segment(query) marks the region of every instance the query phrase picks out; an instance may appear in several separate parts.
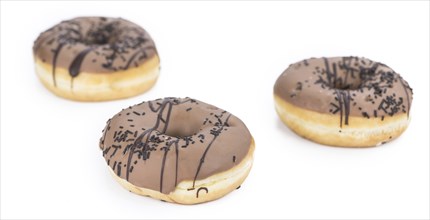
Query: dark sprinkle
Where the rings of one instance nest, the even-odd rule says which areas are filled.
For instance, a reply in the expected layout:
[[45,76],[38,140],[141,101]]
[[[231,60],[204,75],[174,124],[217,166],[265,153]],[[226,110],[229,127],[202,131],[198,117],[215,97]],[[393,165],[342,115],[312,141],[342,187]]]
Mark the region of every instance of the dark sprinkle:
[[362,112],[362,116],[368,118],[369,119],[370,118],[367,112]]

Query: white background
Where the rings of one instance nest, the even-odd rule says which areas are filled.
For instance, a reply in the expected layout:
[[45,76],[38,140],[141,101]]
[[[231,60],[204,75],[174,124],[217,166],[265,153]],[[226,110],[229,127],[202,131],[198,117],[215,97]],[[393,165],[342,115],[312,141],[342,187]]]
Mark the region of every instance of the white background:
[[[226,2],[58,2],[1,2],[1,218],[287,218],[400,218],[404,219],[429,218],[429,2]],[[256,140],[255,165],[241,188],[218,200],[204,204],[189,206],[166,203],[133,194],[122,188],[110,175],[97,145],[106,120],[123,108],[145,100],[150,100],[166,96],[192,97],[215,105],[231,112],[243,120]],[[281,123],[275,112],[272,94],[275,80],[289,64],[311,57],[361,55],[387,64],[402,75],[414,90],[410,126],[401,137],[383,146],[365,149],[348,149],[322,146],[301,138],[293,133]],[[153,89],[139,96],[117,101],[93,103],[74,102],[53,96],[36,78],[32,56],[33,42],[40,33],[63,20],[88,15],[123,17],[143,26],[154,37],[161,59],[161,76]]]

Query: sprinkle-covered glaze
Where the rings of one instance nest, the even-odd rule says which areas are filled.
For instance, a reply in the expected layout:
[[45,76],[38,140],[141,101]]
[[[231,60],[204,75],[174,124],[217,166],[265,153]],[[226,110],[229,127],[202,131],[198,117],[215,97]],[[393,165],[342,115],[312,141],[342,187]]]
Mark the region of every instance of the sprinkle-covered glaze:
[[195,182],[221,172],[228,170],[241,162],[250,149],[252,138],[248,130],[242,121],[233,115],[219,108],[191,98],[165,98],[141,103],[122,110],[108,121],[100,141],[100,147],[107,163],[118,176],[136,186],[151,189],[166,194],[172,192],[181,181],[193,181],[193,186],[186,190],[195,190],[197,199],[200,193],[209,192],[206,187],[194,188]]
[[335,57],[331,58],[313,58],[292,64],[283,72],[276,82],[274,88],[274,94],[292,104],[305,109],[328,114],[339,115],[339,126],[349,125],[349,116],[369,118],[379,118],[383,121],[385,117],[389,117],[401,114],[409,114],[412,101],[412,90],[407,83],[400,75],[384,64],[364,58],[354,57]]
[[57,82],[55,78],[56,68],[62,67],[68,70],[72,79],[78,76],[80,72],[93,73],[108,73],[125,70],[130,68],[137,67],[157,54],[154,42],[146,31],[139,26],[131,22],[121,18],[93,17],[80,17],[64,21],[40,34],[34,43],[33,50],[34,57],[45,63],[52,65],[52,76],[55,87]]

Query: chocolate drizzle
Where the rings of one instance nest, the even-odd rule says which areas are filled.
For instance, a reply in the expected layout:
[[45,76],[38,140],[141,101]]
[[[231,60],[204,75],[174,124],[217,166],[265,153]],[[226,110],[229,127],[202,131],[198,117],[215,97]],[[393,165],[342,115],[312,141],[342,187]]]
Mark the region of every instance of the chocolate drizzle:
[[382,122],[387,116],[394,116],[401,113],[406,113],[408,117],[410,109],[412,97],[412,90],[407,83],[401,76],[384,64],[364,58],[352,57],[335,57],[333,58],[313,58],[290,65],[278,79],[274,89],[276,95],[293,104],[313,111],[330,114],[339,115],[340,120],[339,129],[350,124],[349,117],[380,118]]
[[73,79],[78,76],[79,72],[80,74],[80,69],[83,61],[86,55],[94,49],[90,47],[89,47],[80,52],[72,62],[69,68],[69,75],[72,77],[71,88],[73,88]]
[[197,179],[201,168],[205,160],[206,155],[211,147],[216,138],[218,137],[220,133],[227,124],[229,119],[231,116],[232,115],[228,115],[227,118],[221,127],[217,130],[212,130],[211,134],[213,135],[213,138],[206,148],[200,160],[199,167],[198,165],[197,171],[194,178],[193,183],[193,187],[195,187],[195,183]]
[[57,64],[57,59],[60,52],[64,45],[65,44],[59,44],[57,48],[55,49],[52,63],[52,73],[54,86],[56,87],[56,77],[55,79],[56,73],[55,75]]
[[336,108],[332,113],[334,114],[338,112],[340,109],[340,128],[342,128],[343,116],[344,118],[344,124],[347,125],[349,124],[350,103],[350,101],[351,99],[349,91],[347,90],[334,89],[336,95],[335,100],[339,101],[338,102],[338,105],[334,105],[333,103],[330,104]]
[[[74,78],[78,77],[79,73],[84,71],[90,73],[104,73],[115,72],[121,70],[126,70],[131,67],[137,67],[148,59],[157,55],[157,52],[154,43],[146,31],[137,25],[121,18],[89,17],[80,17],[70,20],[64,21],[42,33],[34,44],[33,51],[35,58],[42,60],[51,60],[52,67],[53,83],[56,87],[56,69],[59,67],[69,70],[69,74],[72,79],[71,86]],[[76,51],[81,51],[75,56],[69,56]]]
[[[102,137],[99,142],[108,165],[113,163],[112,169],[122,178],[137,186],[148,188],[167,194],[172,191],[180,182],[185,180],[192,181],[192,187],[187,190],[196,190],[196,181],[231,168],[241,161],[249,151],[251,140],[249,132],[240,120],[226,111],[193,99],[164,98],[142,103],[125,109],[108,121]],[[231,143],[226,145],[225,140],[235,140]],[[231,157],[234,157],[236,163],[231,163]],[[122,166],[117,166],[118,162],[122,162]],[[196,196],[202,188],[198,188]],[[126,169],[120,172],[121,167]],[[224,155],[229,152],[227,156],[218,156]],[[210,120],[214,122],[205,123]],[[147,112],[141,115],[140,112]],[[242,138],[233,138],[237,136]]]
[[197,190],[196,194],[196,198],[200,197],[199,196],[199,192],[202,190],[203,190],[207,193],[206,194],[210,191],[207,190],[209,189],[205,187],[201,187]]
[[71,77],[77,77],[80,71],[81,66],[84,59],[87,54],[93,50],[93,48],[87,48],[85,49],[79,53],[76,57],[72,62],[69,68],[69,73]]

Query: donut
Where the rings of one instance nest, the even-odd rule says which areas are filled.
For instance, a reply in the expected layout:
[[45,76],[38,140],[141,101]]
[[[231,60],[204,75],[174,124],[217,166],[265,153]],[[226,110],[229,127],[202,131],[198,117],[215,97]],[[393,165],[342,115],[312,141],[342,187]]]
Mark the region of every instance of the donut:
[[138,25],[121,18],[93,17],[78,17],[60,23],[40,34],[34,43],[33,52],[37,76],[50,91],[61,97],[81,101],[99,101],[119,99],[137,95],[146,91],[154,85],[159,75],[159,57],[154,42],[146,31]]
[[368,58],[352,57],[313,58],[304,60],[290,65],[279,77],[274,86],[274,97],[276,110],[280,118],[292,131],[305,138],[321,144],[342,147],[366,147],[377,146],[387,142],[401,135],[408,125],[410,120],[410,110],[412,102],[412,90],[408,83],[397,73],[386,65],[369,59]]
[[240,187],[250,171],[253,162],[254,142],[249,130],[240,119],[228,112],[209,104],[190,98],[173,98],[169,97],[141,103],[124,109],[108,120],[99,143],[103,156],[114,178],[124,187],[134,193],[155,198],[164,201],[183,204],[197,204],[217,199]]

